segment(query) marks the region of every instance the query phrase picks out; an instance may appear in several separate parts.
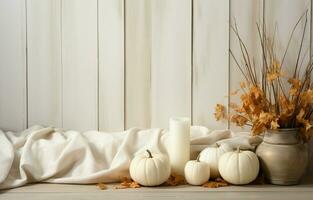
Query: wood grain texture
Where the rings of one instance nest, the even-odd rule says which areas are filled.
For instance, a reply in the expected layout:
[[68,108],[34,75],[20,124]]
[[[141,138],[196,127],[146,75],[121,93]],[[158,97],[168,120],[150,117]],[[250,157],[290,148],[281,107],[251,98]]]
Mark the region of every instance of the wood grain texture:
[[17,131],[26,128],[27,124],[27,110],[26,103],[27,105],[26,76],[26,17],[25,0],[0,0],[0,25],[1,29],[0,34],[0,45],[1,43],[0,52],[0,126],[2,129],[13,130]]
[[97,47],[97,0],[66,0],[62,2],[62,52],[63,74],[63,128],[81,130],[98,129],[98,112],[98,97],[97,93],[98,89],[98,70]]
[[229,40],[229,0],[223,0],[217,1],[215,0],[196,0],[194,3],[194,16],[193,59],[194,67],[193,78],[193,108],[194,124],[207,126],[211,129],[220,129],[227,128],[227,120],[222,123],[216,121],[214,116],[215,104],[220,103],[228,104],[228,80],[229,64],[228,60]]
[[[263,11],[262,0],[194,0],[193,21],[192,25],[192,0],[136,0],[128,1],[123,6],[124,0],[4,0],[0,2],[0,21],[2,29],[0,36],[1,46],[0,51],[0,128],[18,130],[25,128],[29,125],[38,124],[57,126],[81,130],[96,129],[112,131],[135,126],[146,128],[153,127],[167,127],[169,116],[193,116],[194,124],[207,126],[211,128],[224,128],[226,125],[215,121],[212,114],[215,103],[220,102],[227,103],[226,93],[235,89],[242,78],[231,58],[229,63],[230,69],[226,68],[229,58],[226,51],[228,47],[228,15],[233,23],[235,18],[241,34],[253,56],[260,56],[255,22],[260,21]],[[303,12],[312,6],[311,0],[265,0],[265,18],[268,25],[267,29],[271,32],[277,23],[279,40],[277,47],[281,54],[285,47],[292,27]],[[292,42],[286,63],[290,66],[294,65],[296,52],[299,44],[300,31],[296,31],[295,38]],[[239,55],[238,41],[234,38],[234,34],[230,32],[230,48],[234,49],[235,55]],[[26,20],[28,25],[27,29],[28,45],[28,71],[26,71]],[[306,49],[310,49],[310,34],[307,30],[304,44]],[[28,10],[26,19],[25,3],[26,1]],[[126,40],[124,44],[124,22]],[[126,54],[124,71],[124,49]],[[232,97],[230,101],[238,101]],[[309,54],[304,59],[308,59]]]
[[159,0],[155,1],[152,1],[152,7],[151,16],[152,22],[151,57],[151,127],[157,127],[164,128],[168,127],[168,121],[170,117],[179,116],[191,117],[191,33],[191,0]]
[[96,200],[109,199],[123,199],[136,200],[141,199],[145,200],[176,199],[184,200],[195,199],[206,200],[209,196],[210,199],[233,200],[247,200],[254,199],[263,200],[265,199],[304,200],[310,199],[313,195],[312,178],[305,180],[301,185],[290,187],[283,186],[261,185],[233,186],[217,188],[206,188],[199,186],[195,186],[185,185],[173,187],[142,187],[142,188],[118,190],[112,188],[117,184],[108,184],[108,190],[100,190],[94,185],[45,184],[30,185],[10,190],[4,191],[2,194],[0,191],[0,200],[16,200],[20,199],[27,200],[35,200],[44,199],[51,200],[63,198],[70,199]]
[[124,0],[98,0],[98,9],[99,51],[99,125],[99,130],[106,131],[116,131],[124,129]]
[[[249,1],[251,0],[230,0],[230,21],[233,28],[237,23],[238,30],[241,37],[246,46],[249,53],[250,59],[254,59],[255,61],[256,70],[260,72],[262,68],[262,52],[259,38],[256,23],[263,24],[263,1],[261,0]],[[230,85],[230,94],[240,88],[239,86],[240,82],[244,81],[244,78],[240,71],[235,63],[234,59],[230,55],[230,64],[229,71],[230,75],[229,79]],[[237,60],[241,63],[243,63],[243,59],[241,53],[239,42],[234,32],[230,28],[230,48]],[[238,95],[234,96],[229,95],[229,101],[232,103],[239,103],[240,99]],[[230,124],[231,129],[240,131],[241,130],[250,131],[249,127],[244,127],[244,129],[239,128],[232,124]]]
[[305,200],[310,199],[313,194],[313,192],[304,192],[300,193],[287,191],[283,193],[274,191],[275,192],[256,192],[252,191],[241,193],[243,192],[218,192],[220,191],[211,192],[208,190],[205,192],[198,193],[192,192],[158,192],[153,191],[141,192],[135,191],[131,192],[113,191],[107,192],[103,191],[96,193],[84,193],[80,192],[74,193],[39,193],[35,195],[33,194],[16,193],[14,194],[3,194],[0,198],[0,200],[43,200],[41,199],[50,200],[60,199],[75,200],[79,199],[82,200],[101,200],[105,198],[108,199],[117,199],[140,200],[170,200],[174,199],[187,200],[193,199],[202,200],[207,200],[209,195],[211,199],[232,200],[258,200],[269,199],[278,200],[282,198],[285,200]]
[[150,10],[152,0],[134,0],[130,1],[126,1],[126,42],[126,61],[125,65],[126,73],[126,83],[125,87],[126,93],[126,119],[125,128],[137,127],[146,128],[150,127],[150,76],[150,66],[151,58],[150,60],[151,48],[151,8]]
[[38,124],[50,126],[62,127],[62,79],[61,46],[61,0],[27,0],[27,20],[28,66],[28,126]]

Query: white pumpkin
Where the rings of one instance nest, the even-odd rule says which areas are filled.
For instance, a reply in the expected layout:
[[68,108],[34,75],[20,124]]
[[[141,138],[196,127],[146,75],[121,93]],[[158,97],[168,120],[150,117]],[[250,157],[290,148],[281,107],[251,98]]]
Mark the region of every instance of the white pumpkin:
[[171,170],[170,166],[169,159],[168,157],[162,154],[153,154],[148,150],[146,150],[146,152],[147,153],[136,156],[131,162],[130,167],[130,175],[133,180],[144,186],[155,186],[159,185],[163,183],[169,178]]
[[219,159],[224,153],[229,152],[233,150],[228,144],[220,144],[222,145],[211,146],[206,148],[200,153],[200,157],[199,159],[200,161],[208,163],[210,167],[210,177],[212,178],[216,178],[220,176],[220,174],[218,168]]
[[210,167],[208,163],[199,161],[199,156],[198,156],[197,160],[191,160],[186,163],[184,170],[185,174],[185,178],[188,183],[192,185],[201,185],[210,179]]
[[247,184],[255,180],[258,175],[259,171],[259,161],[257,155],[251,151],[241,151],[238,147],[237,151],[225,153],[220,159],[219,162],[219,171],[223,179],[230,183],[234,184],[239,185]]

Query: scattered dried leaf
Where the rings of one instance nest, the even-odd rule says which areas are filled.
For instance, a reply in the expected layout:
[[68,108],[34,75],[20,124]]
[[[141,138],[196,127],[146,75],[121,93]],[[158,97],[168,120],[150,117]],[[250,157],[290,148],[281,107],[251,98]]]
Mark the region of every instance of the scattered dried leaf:
[[129,188],[127,186],[117,185],[119,186],[115,186],[114,189],[124,189]]
[[132,188],[140,188],[141,187],[140,184],[134,181],[131,183],[130,183],[129,187]]
[[121,180],[121,181],[120,185],[114,187],[114,189],[120,189],[135,188],[139,188],[141,187],[140,184],[134,181],[128,177],[123,177]]
[[101,190],[103,190],[107,189],[107,188],[106,184],[102,183],[99,183],[95,185]]
[[211,181],[210,180],[202,185],[203,187],[210,188],[215,188],[229,186],[229,184],[224,180],[220,178],[216,178],[215,180]]
[[166,186],[172,186],[185,185],[186,183],[186,181],[183,176],[181,176],[176,174],[172,174],[169,178],[163,185]]

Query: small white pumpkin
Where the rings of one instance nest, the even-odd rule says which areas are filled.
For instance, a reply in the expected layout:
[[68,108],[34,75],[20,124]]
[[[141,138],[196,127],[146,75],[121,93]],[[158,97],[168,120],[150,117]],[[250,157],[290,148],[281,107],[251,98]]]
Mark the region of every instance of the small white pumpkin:
[[146,150],[146,152],[147,153],[136,156],[131,162],[130,167],[130,175],[133,180],[144,186],[155,186],[159,185],[163,183],[169,178],[171,170],[170,166],[169,159],[168,157],[162,154],[153,154],[148,150]]
[[225,153],[220,159],[219,162],[219,170],[221,175],[223,179],[230,183],[234,184],[239,185],[247,184],[255,180],[258,175],[259,171],[259,161],[257,155],[251,151],[241,151],[238,146],[237,151]]
[[206,148],[200,153],[200,157],[199,159],[200,161],[208,163],[210,167],[210,177],[215,179],[216,178],[220,176],[220,174],[218,168],[219,159],[224,153],[229,152],[233,150],[228,144],[222,143],[224,144],[213,146],[211,146]]
[[185,175],[185,178],[188,183],[192,185],[201,185],[208,181],[210,177],[210,167],[208,163],[199,161],[199,157],[198,155],[197,160],[191,160],[186,163],[184,171]]

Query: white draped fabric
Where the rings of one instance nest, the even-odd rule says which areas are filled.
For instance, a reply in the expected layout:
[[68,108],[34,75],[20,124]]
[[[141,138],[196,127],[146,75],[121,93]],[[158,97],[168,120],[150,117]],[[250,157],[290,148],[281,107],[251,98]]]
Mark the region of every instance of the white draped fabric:
[[[0,131],[0,189],[12,188],[22,186],[28,183],[42,182],[61,183],[88,184],[102,182],[114,182],[119,181],[122,177],[129,176],[128,170],[130,162],[135,155],[141,153],[146,149],[150,149],[153,152],[158,152],[167,154],[168,131],[161,129],[154,129],[142,130],[137,128],[133,128],[125,131],[110,133],[106,132],[92,131],[81,132],[70,130],[63,130],[50,127],[35,126],[18,133]],[[203,148],[216,143],[227,143],[236,149],[238,145],[242,148],[254,149],[256,145],[260,143],[261,139],[257,137],[251,137],[246,133],[240,133],[236,134],[228,130],[219,130],[211,131],[204,127],[194,126],[191,129],[191,157],[196,156]]]

